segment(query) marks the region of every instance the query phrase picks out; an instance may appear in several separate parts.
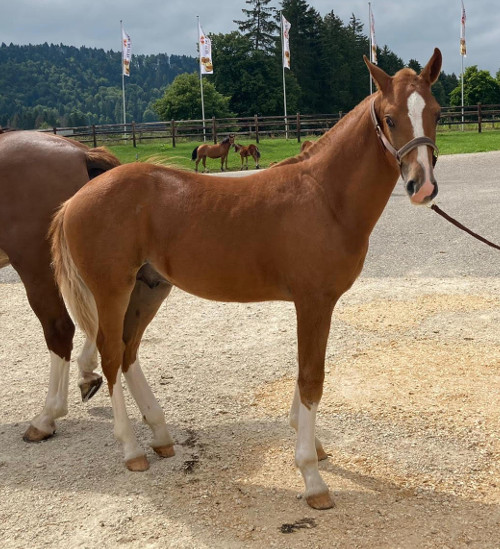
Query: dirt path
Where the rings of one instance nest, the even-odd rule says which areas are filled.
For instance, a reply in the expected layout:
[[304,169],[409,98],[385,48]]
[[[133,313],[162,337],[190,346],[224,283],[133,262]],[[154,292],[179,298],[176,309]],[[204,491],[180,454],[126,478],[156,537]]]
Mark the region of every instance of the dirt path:
[[[392,255],[394,277],[380,239],[403,237],[385,220],[374,237],[372,258],[366,273],[341,300],[334,315],[327,357],[327,380],[318,418],[318,433],[331,457],[319,466],[337,501],[335,509],[320,512],[310,509],[300,497],[304,485],[293,463],[295,436],[287,424],[296,368],[295,318],[292,304],[276,303],[243,305],[205,302],[176,290],[147,331],[141,354],[144,371],[163,408],[176,443],[176,457],[164,461],[148,451],[151,467],[146,473],[129,473],[123,466],[120,445],[113,440],[111,402],[103,389],[87,404],[81,404],[76,382],[76,368],[71,369],[69,415],[59,423],[56,437],[38,445],[26,445],[21,438],[29,419],[40,410],[46,391],[49,361],[39,326],[28,305],[22,286],[13,276],[0,283],[0,361],[3,381],[0,385],[0,537],[2,549],[49,548],[268,548],[499,548],[500,544],[500,278],[497,257],[477,248],[490,263],[476,262],[481,275],[474,274],[475,265],[450,266],[446,279],[428,275],[443,259],[446,241],[426,254],[415,245],[413,261]],[[143,444],[147,445],[149,434],[127,394],[131,418]],[[82,340],[79,334],[75,346],[79,350]],[[419,230],[428,232],[425,220]],[[391,216],[398,204],[389,205]]]

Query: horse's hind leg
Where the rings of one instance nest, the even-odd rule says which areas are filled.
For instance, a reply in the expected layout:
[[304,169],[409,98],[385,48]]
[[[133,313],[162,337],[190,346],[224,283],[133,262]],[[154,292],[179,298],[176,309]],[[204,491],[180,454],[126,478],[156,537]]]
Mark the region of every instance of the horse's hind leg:
[[97,352],[97,348],[95,342],[91,341],[90,339],[86,338],[83,346],[77,361],[79,372],[79,379],[78,383],[81,393],[82,401],[86,402],[96,394],[102,383],[102,377],[94,371],[98,367]]
[[123,370],[127,384],[141,412],[144,422],[148,424],[152,431],[153,437],[150,445],[160,457],[170,457],[174,455],[173,441],[167,429],[163,412],[152,392],[140,367],[137,353],[144,331],[155,315],[161,305],[170,293],[172,286],[149,265],[144,265],[139,272],[136,284],[132,293],[124,324],[124,338],[125,346]]
[[[56,430],[55,420],[67,414],[67,406],[69,367],[74,331],[74,325],[70,318],[54,281],[48,256],[48,251],[42,247],[35,256],[31,250],[24,249],[24,258],[12,258],[12,264],[22,279],[30,305],[42,325],[47,346],[50,353],[50,370],[48,391],[42,412],[33,419],[23,437],[26,442],[38,442],[52,436]],[[27,257],[33,259],[28,262]]]
[[[99,329],[97,337],[97,345],[100,352],[103,372],[107,380],[111,398],[114,420],[114,436],[122,443],[123,447],[125,462],[128,469],[134,471],[143,471],[149,468],[147,459],[135,436],[126,408],[121,379],[123,358],[125,347],[123,340],[123,327],[128,303],[133,287],[128,290],[124,289],[111,295],[103,293],[99,296],[93,291],[97,307],[99,322]],[[100,288],[101,291],[105,292],[106,288]]]

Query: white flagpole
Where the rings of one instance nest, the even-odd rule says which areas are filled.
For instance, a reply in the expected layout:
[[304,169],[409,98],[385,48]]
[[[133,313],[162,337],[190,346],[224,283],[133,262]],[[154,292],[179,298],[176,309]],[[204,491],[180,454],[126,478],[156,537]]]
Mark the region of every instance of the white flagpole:
[[[372,60],[372,38],[371,27],[372,23],[371,12],[371,2],[368,2],[369,10],[369,25],[370,31],[369,36],[369,58],[371,62]],[[373,81],[371,76],[371,74],[369,78],[370,86],[370,96],[373,92]]]
[[121,57],[121,65],[122,87],[122,92],[123,112],[123,119],[124,129],[125,131],[126,117],[126,112],[125,89],[124,79],[123,60],[123,24],[121,19],[120,21],[121,31],[121,35],[120,39],[121,45],[120,51]]
[[201,65],[200,37],[200,25],[199,16],[195,16],[197,17],[197,27],[198,25],[197,34],[197,39],[199,58],[199,70],[200,84],[201,102],[202,114],[203,136],[203,141],[206,142],[206,136],[205,115],[204,104],[203,83]]
[[280,13],[281,17],[280,16],[281,22],[281,31],[282,53],[282,68],[283,86],[284,106],[285,128],[285,134],[287,140],[288,138],[288,130],[287,107],[286,96],[285,73],[285,68],[283,60],[284,58],[284,33],[283,18],[282,13]]

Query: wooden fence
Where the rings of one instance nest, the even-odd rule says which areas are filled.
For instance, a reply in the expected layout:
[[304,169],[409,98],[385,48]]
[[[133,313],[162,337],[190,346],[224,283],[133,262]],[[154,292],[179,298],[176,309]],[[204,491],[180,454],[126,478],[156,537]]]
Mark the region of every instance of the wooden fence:
[[[265,117],[261,116],[229,118],[215,118],[203,120],[172,120],[168,122],[134,123],[55,128],[46,131],[73,138],[93,146],[122,142],[132,143],[135,148],[139,143],[151,140],[169,140],[175,148],[178,140],[218,142],[229,133],[254,140],[258,143],[261,138],[274,137],[287,137],[300,141],[305,136],[321,135],[339,121],[344,116],[341,112],[336,114],[322,115],[306,115],[298,113],[292,116]],[[460,107],[443,107],[438,132],[453,129],[464,129],[481,132],[484,127],[500,128],[500,105],[479,105]]]

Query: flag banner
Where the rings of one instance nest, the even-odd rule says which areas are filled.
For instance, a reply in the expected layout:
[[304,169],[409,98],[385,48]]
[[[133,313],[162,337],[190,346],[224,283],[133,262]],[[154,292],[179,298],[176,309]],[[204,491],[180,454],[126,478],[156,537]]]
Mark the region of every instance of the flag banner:
[[282,14],[282,30],[283,38],[282,36],[283,50],[283,67],[290,69],[290,57],[289,36],[289,32],[291,25]]
[[198,22],[199,38],[199,44],[200,66],[201,74],[213,74],[213,70],[211,48],[211,41],[209,37],[205,35],[202,28]]
[[375,64],[378,64],[377,55],[377,48],[375,34],[375,27],[373,13],[370,7],[370,26],[371,48],[371,53],[370,51],[371,62]]
[[126,76],[130,76],[131,47],[131,40],[129,35],[125,31],[122,26],[122,73]]
[[465,32],[466,14],[463,2],[462,3],[461,28],[460,43],[460,54],[464,57],[466,57],[466,45]]

